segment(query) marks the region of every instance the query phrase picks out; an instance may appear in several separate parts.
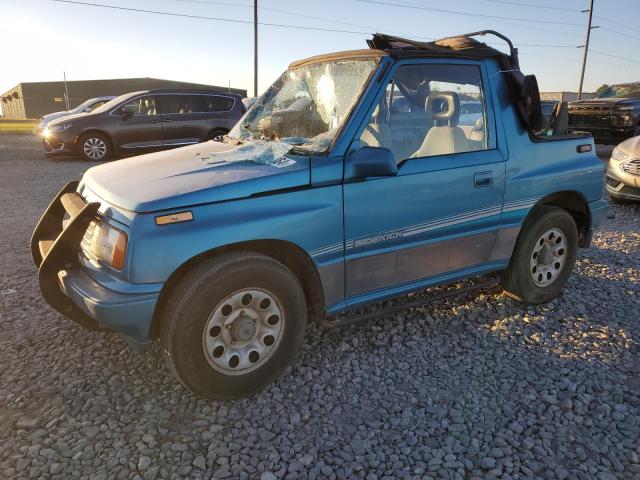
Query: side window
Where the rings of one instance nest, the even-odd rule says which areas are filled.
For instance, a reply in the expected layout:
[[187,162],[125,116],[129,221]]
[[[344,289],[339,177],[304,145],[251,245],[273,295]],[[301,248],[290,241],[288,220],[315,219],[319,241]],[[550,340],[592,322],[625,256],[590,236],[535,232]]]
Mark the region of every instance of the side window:
[[186,94],[182,95],[163,95],[161,96],[163,104],[162,113],[165,114],[185,114],[199,112],[198,100],[199,96],[195,95],[189,95]]
[[123,111],[131,112],[134,116],[144,116],[155,115],[157,114],[156,101],[154,97],[146,96],[137,98],[127,103],[121,107],[122,112]]
[[89,108],[89,110],[90,112],[100,107],[105,103],[106,103],[106,100],[102,100],[92,104]]
[[406,159],[458,153],[487,149],[486,112],[480,70],[478,66],[464,65],[425,64],[421,65],[408,65],[399,67],[386,89],[385,94],[374,112],[360,139],[364,145],[386,147],[393,152],[398,163]]
[[229,97],[221,96],[204,95],[200,97],[200,111],[209,113],[214,112],[224,112],[228,111],[232,108],[234,103],[234,99]]

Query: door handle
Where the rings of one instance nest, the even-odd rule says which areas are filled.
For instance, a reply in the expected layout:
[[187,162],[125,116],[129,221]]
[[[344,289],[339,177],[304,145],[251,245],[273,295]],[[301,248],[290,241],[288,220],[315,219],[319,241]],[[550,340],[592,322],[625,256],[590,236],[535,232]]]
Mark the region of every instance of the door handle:
[[476,172],[474,176],[474,186],[479,188],[480,187],[486,187],[492,185],[492,172]]
[[151,120],[150,123],[160,123],[160,120]]
[[173,121],[170,119],[163,119],[162,122],[165,123],[169,123]]

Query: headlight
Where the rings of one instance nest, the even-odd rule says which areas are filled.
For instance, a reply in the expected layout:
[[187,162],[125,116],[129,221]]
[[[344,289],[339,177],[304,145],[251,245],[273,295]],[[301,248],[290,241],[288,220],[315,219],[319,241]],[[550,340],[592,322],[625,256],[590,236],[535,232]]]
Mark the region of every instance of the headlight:
[[61,132],[71,127],[71,124],[58,124],[50,126],[47,127],[50,133],[56,133]]
[[615,161],[622,162],[627,160],[631,160],[632,156],[623,151],[618,145],[613,151],[611,157],[611,159]]
[[103,222],[98,220],[93,220],[86,231],[81,243],[81,247],[86,256],[91,259],[95,259],[105,263],[115,269],[121,270],[124,266],[127,244],[127,237],[126,233]]
[[612,124],[615,125],[630,125],[634,122],[629,114],[621,114],[619,113],[613,116],[612,117]]

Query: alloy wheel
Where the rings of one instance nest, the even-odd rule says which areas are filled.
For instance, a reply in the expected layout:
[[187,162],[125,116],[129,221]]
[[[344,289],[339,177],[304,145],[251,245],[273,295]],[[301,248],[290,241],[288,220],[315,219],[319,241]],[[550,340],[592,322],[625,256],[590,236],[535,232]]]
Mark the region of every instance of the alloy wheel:
[[107,151],[107,146],[105,142],[100,138],[95,137],[91,137],[84,141],[83,150],[86,156],[92,160],[98,160],[102,159],[105,155]]

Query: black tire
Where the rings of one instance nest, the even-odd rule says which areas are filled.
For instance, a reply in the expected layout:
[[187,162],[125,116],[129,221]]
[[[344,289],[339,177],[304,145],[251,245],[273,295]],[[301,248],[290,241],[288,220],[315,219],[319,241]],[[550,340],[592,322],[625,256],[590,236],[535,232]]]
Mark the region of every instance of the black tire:
[[222,141],[222,137],[228,133],[228,131],[224,129],[216,129],[209,133],[208,137],[207,135],[207,140],[212,140],[220,142]]
[[78,152],[86,161],[97,162],[105,161],[111,158],[112,154],[112,147],[109,139],[106,135],[96,132],[92,132],[82,135],[78,143]]
[[[578,234],[576,224],[568,212],[560,208],[548,206],[542,206],[533,211],[526,220],[521,231],[508,268],[502,274],[502,286],[507,294],[516,300],[532,304],[546,303],[558,295],[564,287],[572,271],[575,262],[578,245]],[[534,249],[541,248],[539,243],[543,234],[553,229],[558,230],[563,236],[562,240],[565,246],[561,267],[548,274],[556,277],[548,280],[541,276],[541,271],[535,271],[530,262],[535,262]],[[542,268],[553,269],[559,262],[550,265],[541,265]],[[536,279],[544,282],[551,281],[546,285],[538,285],[534,279],[534,274]],[[548,247],[545,239],[543,248],[553,249],[553,245]],[[545,258],[551,257],[549,252]],[[557,240],[558,235],[552,236]],[[544,258],[538,253],[540,259]]]
[[[212,399],[226,400],[250,395],[270,384],[294,360],[303,338],[307,320],[307,308],[304,292],[297,278],[284,265],[269,257],[252,252],[238,252],[219,255],[202,263],[186,274],[171,294],[164,312],[161,336],[163,350],[174,373],[185,387],[196,393]],[[229,296],[247,289],[263,290],[269,293],[282,311],[281,330],[278,341],[264,361],[246,373],[233,372],[229,374],[212,365],[212,354],[205,354],[205,343],[208,339],[210,323],[223,304],[226,309]],[[262,327],[257,325],[252,342],[265,342],[266,337],[258,339]],[[243,314],[235,319],[246,318]],[[230,350],[236,347],[226,345]],[[244,311],[240,305],[240,313]]]

